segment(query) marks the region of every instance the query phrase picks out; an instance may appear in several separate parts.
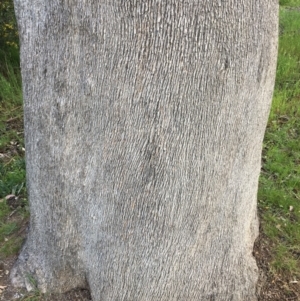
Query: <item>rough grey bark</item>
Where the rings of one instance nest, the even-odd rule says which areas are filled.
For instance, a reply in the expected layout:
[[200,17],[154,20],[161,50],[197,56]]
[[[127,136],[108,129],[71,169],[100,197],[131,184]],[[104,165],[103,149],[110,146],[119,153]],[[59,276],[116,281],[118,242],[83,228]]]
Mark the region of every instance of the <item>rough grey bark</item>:
[[273,89],[277,51],[277,0],[206,1],[192,0],[126,0],[75,0],[69,1],[15,0],[21,43],[21,62],[24,96],[27,178],[31,215],[29,235],[12,273],[13,284],[30,287],[28,275],[34,277],[42,291],[66,291],[76,287],[89,287],[94,301],[117,300],[141,301],[192,300],[256,300],[255,289],[258,274],[252,251],[257,232],[256,199],[262,144]]

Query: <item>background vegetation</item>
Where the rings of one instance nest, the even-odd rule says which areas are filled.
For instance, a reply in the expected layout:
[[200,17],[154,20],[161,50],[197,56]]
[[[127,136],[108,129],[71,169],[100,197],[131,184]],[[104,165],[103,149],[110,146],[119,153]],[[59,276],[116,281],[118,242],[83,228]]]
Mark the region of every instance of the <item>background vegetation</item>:
[[[18,233],[28,214],[24,209],[26,200],[24,148],[23,139],[23,121],[22,104],[21,81],[19,63],[18,36],[12,1],[8,0],[0,1],[0,260],[18,252],[22,241]],[[10,195],[6,201],[5,197]]]
[[7,46],[12,46],[17,47],[18,43],[18,34],[17,25],[14,14],[13,1],[11,0],[1,0],[0,5],[0,48],[2,49]]
[[[285,273],[289,275],[291,279],[298,279],[300,275],[300,233],[299,229],[300,223],[300,102],[300,0],[285,0],[279,2],[290,6],[280,8],[280,32],[277,74],[273,103],[264,142],[263,159],[263,165],[260,180],[260,187],[258,196],[262,222],[262,231],[272,240],[274,246],[272,251],[273,255],[271,264],[272,270],[275,274]],[[298,9],[291,9],[291,6],[298,6]]]
[[[270,255],[268,267],[273,275],[294,283],[300,278],[300,174],[300,29],[300,0],[280,0],[280,36],[277,75],[273,103],[264,142],[263,161],[258,197],[259,211],[261,219],[261,233],[267,238]],[[0,262],[14,255],[19,251],[22,241],[22,232],[29,216],[26,197],[23,125],[21,82],[19,66],[18,40],[17,27],[14,16],[12,0],[2,0],[0,4]],[[35,293],[34,300],[40,300]]]

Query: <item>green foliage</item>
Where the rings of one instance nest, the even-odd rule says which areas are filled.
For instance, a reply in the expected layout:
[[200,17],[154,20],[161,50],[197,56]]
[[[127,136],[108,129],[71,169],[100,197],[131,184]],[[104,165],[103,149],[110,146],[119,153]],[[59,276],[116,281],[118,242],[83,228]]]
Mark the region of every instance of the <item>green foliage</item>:
[[300,0],[279,0],[279,4],[282,6],[296,7],[298,6],[299,8],[300,4]]
[[23,140],[23,129],[21,81],[19,66],[18,53],[15,49],[11,48],[12,51],[7,55],[0,49],[0,115],[0,188],[0,198],[12,192],[13,187],[25,181],[25,174],[24,169],[25,165],[22,150],[24,149]]
[[[28,217],[25,204],[26,199],[24,147],[23,138],[23,115],[22,102],[21,81],[19,61],[18,38],[13,8],[13,4],[11,0],[0,1],[0,259],[2,260],[6,257],[17,253],[20,249],[23,239],[18,233],[25,224]],[[11,205],[5,197],[11,194],[17,195],[15,203]]]
[[[281,33],[279,39],[279,51],[276,83],[272,107],[264,142],[263,158],[264,162],[260,179],[260,186],[258,195],[259,205],[263,220],[262,222],[263,230],[275,245],[272,264],[273,272],[278,274],[283,272],[291,276],[300,276],[300,265],[299,261],[300,247],[300,165],[300,107],[299,103],[300,97],[300,10],[285,9],[281,8],[280,13],[280,23]],[[290,6],[296,2],[300,5],[300,1],[284,1]]]
[[48,300],[47,295],[49,294],[43,294],[39,291],[38,286],[38,285],[35,279],[32,275],[28,273],[27,275],[27,279],[28,281],[31,285],[33,289],[30,293],[26,294],[27,295],[23,297],[18,301],[39,301]]
[[1,162],[0,163],[0,198],[4,198],[7,195],[11,194],[20,195],[23,191],[24,193],[25,171],[25,163],[24,158],[19,157],[15,157],[9,164]]
[[0,258],[8,255],[14,254],[18,252],[20,247],[23,240],[19,237],[17,237],[11,236],[19,229],[19,225],[15,222],[2,222],[0,225]]
[[1,61],[0,68],[0,104],[3,105],[5,100],[6,105],[22,105],[22,96],[20,86],[21,88],[21,79],[19,65],[19,53],[18,49],[6,46],[4,50],[0,48],[0,63]]
[[7,46],[11,46],[15,48],[18,48],[18,33],[16,19],[15,20],[13,1],[11,0],[1,0],[0,5],[0,48],[3,48],[2,49]]
[[46,300],[42,297],[45,296],[40,292],[37,290],[34,291],[29,293],[25,296],[18,300],[21,301],[39,301]]

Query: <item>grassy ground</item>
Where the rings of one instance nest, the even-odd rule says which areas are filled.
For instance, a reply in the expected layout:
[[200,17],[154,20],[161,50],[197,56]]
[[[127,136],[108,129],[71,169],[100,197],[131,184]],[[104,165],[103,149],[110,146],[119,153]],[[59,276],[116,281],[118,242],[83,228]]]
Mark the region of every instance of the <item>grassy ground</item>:
[[[263,162],[258,199],[259,209],[261,220],[261,233],[266,239],[269,252],[266,269],[270,271],[273,279],[278,279],[285,284],[282,288],[287,290],[287,295],[292,288],[288,284],[295,285],[300,279],[300,165],[300,22],[300,0],[281,0],[280,21],[280,36],[279,53],[276,83],[273,104],[264,141]],[[0,42],[0,271],[1,269],[1,262],[15,255],[21,246],[23,234],[28,215],[25,182],[25,169],[23,135],[22,104],[21,96],[18,52],[13,41],[9,40],[8,46]],[[39,293],[34,293],[23,298],[23,300],[43,300]],[[276,300],[274,299],[260,299],[262,300]],[[11,28],[6,26],[6,30]]]
[[17,252],[22,241],[14,234],[19,231],[23,220],[20,215],[24,217],[27,215],[24,209],[26,200],[25,175],[25,167],[23,137],[22,97],[20,87],[21,83],[19,71],[19,65],[18,52],[16,48],[12,47],[4,49],[0,49],[0,137],[0,259],[13,253]]
[[[280,15],[280,37],[277,76],[272,108],[264,141],[263,160],[263,166],[260,179],[260,187],[258,195],[260,209],[262,220],[262,229],[274,244],[271,266],[272,270],[275,274],[285,273],[289,275],[291,279],[300,279],[300,233],[299,229],[300,223],[300,101],[300,10],[292,10],[288,8],[281,8]],[[291,1],[290,5],[300,5],[300,1]]]

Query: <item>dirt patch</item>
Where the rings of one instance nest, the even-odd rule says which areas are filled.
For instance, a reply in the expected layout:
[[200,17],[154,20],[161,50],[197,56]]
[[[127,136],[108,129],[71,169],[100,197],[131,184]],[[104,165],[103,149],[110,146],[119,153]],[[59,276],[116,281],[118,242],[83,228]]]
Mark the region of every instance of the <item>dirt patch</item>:
[[257,287],[258,289],[258,301],[296,301],[300,300],[300,284],[298,281],[291,279],[286,275],[281,274],[275,275],[271,272],[270,268],[270,264],[272,260],[271,252],[273,245],[271,241],[263,234],[261,232],[258,238],[255,243],[254,250],[253,254],[256,259],[260,274],[260,275]]

